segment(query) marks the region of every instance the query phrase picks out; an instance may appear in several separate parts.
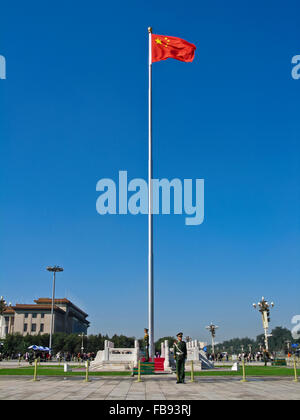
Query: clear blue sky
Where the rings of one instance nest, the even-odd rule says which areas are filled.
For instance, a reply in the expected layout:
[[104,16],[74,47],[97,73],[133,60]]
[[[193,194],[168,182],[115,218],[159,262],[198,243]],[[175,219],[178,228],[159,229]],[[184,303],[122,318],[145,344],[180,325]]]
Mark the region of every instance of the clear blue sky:
[[212,321],[219,325],[218,340],[261,333],[261,320],[250,305],[263,295],[276,303],[272,316],[272,326],[282,325],[292,329],[291,317],[300,313],[299,211],[300,207],[299,184],[300,167],[299,124],[300,81],[291,78],[291,57],[300,53],[299,34],[299,1],[223,1],[209,2],[71,1],[53,1],[6,2],[1,5],[0,52],[7,59],[7,80],[0,80],[0,221],[1,294],[14,303],[31,303],[35,298],[51,296],[51,279],[45,267],[52,264],[63,265],[65,272],[57,276],[56,296],[69,298],[89,313],[90,333],[126,334],[141,337],[147,322],[147,216],[101,216],[96,213],[96,182],[103,177],[117,179],[119,170],[127,170],[130,179],[137,177],[147,179],[147,27],[151,25],[155,33],[181,37],[195,44],[197,49],[194,62],[188,64],[173,60],[153,64],[153,106],[154,178],[205,178],[205,222],[197,227],[185,226],[184,216],[155,216],[155,339],[182,331],[187,335],[204,340],[208,338],[205,327]]

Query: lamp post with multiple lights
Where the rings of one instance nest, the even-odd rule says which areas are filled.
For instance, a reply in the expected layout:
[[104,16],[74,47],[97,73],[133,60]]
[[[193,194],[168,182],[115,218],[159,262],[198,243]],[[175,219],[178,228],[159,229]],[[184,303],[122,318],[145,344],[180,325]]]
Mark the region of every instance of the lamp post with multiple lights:
[[84,337],[86,337],[86,333],[85,335],[83,332],[77,336],[81,337],[81,354],[83,354],[84,346]]
[[50,349],[49,351],[50,357],[52,353],[52,343],[53,327],[54,309],[55,289],[55,277],[57,272],[61,272],[65,270],[61,267],[57,266],[49,267],[51,266],[47,267],[47,271],[52,272],[53,272],[53,283],[52,296],[51,315],[51,325],[50,329],[49,348]]
[[256,309],[258,306],[258,309],[262,316],[263,327],[264,331],[265,339],[265,349],[267,353],[269,351],[268,338],[272,336],[272,334],[268,334],[268,331],[270,319],[270,307],[274,308],[274,303],[272,302],[269,304],[262,296],[262,300],[257,304],[253,303],[253,307]]
[[215,325],[212,322],[210,325],[205,328],[208,329],[211,334],[212,340],[212,353],[214,356],[215,352],[215,347],[214,349],[215,343],[214,341],[215,337],[216,329],[219,328],[219,327]]

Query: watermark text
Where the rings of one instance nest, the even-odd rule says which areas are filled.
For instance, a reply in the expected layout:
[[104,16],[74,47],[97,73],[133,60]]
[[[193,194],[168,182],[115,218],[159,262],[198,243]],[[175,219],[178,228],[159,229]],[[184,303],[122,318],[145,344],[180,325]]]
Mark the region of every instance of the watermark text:
[[[183,182],[177,178],[172,180],[164,179],[152,179],[151,183],[153,200],[151,207],[151,214],[186,214],[185,224],[194,226],[202,224],[204,219],[204,179],[184,179]],[[95,190],[101,192],[96,202],[96,210],[100,215],[113,214],[129,214],[136,215],[149,213],[148,201],[149,197],[148,184],[144,179],[138,178],[134,178],[128,182],[127,171],[119,171],[119,181],[117,186],[114,180],[107,178],[100,179],[97,183]]]
[[300,339],[300,315],[294,315],[291,321],[292,324],[296,324],[292,329],[291,334],[292,332],[292,336],[295,340]]
[[5,78],[6,80],[6,60],[4,56],[2,55],[0,55],[0,79],[4,80]]
[[295,55],[292,59],[292,64],[294,64],[293,68],[292,69],[292,77],[295,81],[296,80],[300,79],[300,55]]

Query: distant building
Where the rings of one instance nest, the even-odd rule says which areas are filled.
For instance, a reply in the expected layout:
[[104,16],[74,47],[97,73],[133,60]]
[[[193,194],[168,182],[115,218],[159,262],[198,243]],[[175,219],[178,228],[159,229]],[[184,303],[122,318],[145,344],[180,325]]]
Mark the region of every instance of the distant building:
[[[14,306],[9,306],[5,309],[2,318],[0,315],[0,338],[4,338],[7,334],[18,333],[23,335],[49,334],[51,326],[51,311],[52,299],[48,298],[39,298],[38,300],[34,300],[35,304],[17,304]],[[53,333],[62,332],[69,334],[74,333],[82,333],[86,334],[90,323],[87,320],[88,315],[66,298],[54,299],[54,313],[53,311],[54,324]]]

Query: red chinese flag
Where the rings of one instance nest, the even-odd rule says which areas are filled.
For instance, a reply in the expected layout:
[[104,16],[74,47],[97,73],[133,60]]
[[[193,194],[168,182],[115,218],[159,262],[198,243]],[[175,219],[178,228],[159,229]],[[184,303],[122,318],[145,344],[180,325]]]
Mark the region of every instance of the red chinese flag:
[[181,61],[188,62],[192,62],[194,58],[194,54],[196,49],[195,45],[177,37],[168,36],[152,34],[152,62],[155,62],[167,59],[168,58],[173,58]]

